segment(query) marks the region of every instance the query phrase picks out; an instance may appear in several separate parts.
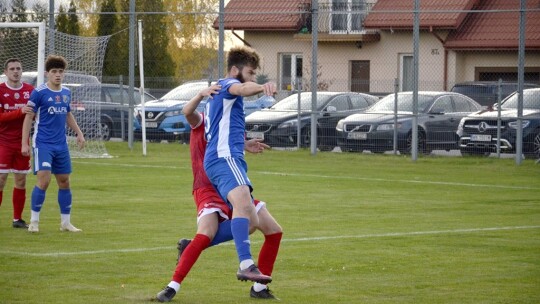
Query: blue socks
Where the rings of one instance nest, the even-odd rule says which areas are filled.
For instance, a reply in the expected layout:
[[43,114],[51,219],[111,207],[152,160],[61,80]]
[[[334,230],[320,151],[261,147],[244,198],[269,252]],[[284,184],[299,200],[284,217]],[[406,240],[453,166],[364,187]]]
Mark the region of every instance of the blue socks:
[[248,259],[253,259],[250,251],[249,228],[249,220],[246,218],[233,218],[231,221],[231,229],[235,244],[239,260],[241,262]]
[[31,201],[31,210],[35,212],[40,212],[44,202],[46,192],[35,185],[32,192]]
[[217,231],[216,234],[210,244],[209,247],[217,245],[221,243],[229,241],[233,239],[233,237],[231,229],[231,220],[227,220],[220,223]]
[[70,189],[59,189],[58,192],[58,201],[60,209],[60,213],[63,214],[70,214],[72,202],[72,194]]

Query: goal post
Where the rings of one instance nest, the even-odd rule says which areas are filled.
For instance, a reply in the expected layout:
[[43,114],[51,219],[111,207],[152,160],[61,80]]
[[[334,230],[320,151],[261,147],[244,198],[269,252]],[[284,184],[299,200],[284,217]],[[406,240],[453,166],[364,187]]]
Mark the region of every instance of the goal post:
[[[35,68],[37,72],[37,85],[43,84],[44,80],[44,68],[46,49],[46,45],[45,41],[46,37],[45,28],[45,23],[27,22],[8,22],[0,24],[0,28],[11,28],[15,29],[28,28],[37,28],[37,60]],[[0,35],[0,42],[4,38],[5,32],[4,35]],[[20,57],[16,54],[12,54],[14,55],[10,57]],[[6,54],[10,54],[7,51]],[[2,51],[4,51],[1,46]]]
[[[105,158],[110,157],[106,149],[102,133],[100,100],[101,102],[101,89],[99,85],[101,81],[105,52],[110,36],[88,37],[69,35],[46,27],[44,23],[16,23],[6,22],[0,24],[0,60],[3,64],[8,58],[17,57],[23,62],[23,72],[33,72],[34,78],[31,82],[32,85],[37,86],[44,82],[45,75],[44,71],[45,59],[47,55],[51,54],[63,56],[68,63],[64,85],[72,90],[72,112],[85,135],[86,145],[81,151],[77,146],[74,134],[71,130],[67,131],[69,149],[72,157],[77,158]],[[89,86],[83,90],[73,90],[72,88],[87,83],[93,83],[98,85]],[[23,81],[28,81],[23,77]]]

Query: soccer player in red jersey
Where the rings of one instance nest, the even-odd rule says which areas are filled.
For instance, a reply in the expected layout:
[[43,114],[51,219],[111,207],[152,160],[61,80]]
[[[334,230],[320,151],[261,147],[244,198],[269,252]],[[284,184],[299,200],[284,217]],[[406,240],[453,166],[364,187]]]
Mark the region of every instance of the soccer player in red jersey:
[[[198,213],[197,224],[197,233],[192,240],[183,239],[179,241],[178,246],[180,256],[172,280],[157,296],[157,300],[161,302],[169,302],[180,289],[180,285],[189,272],[203,250],[211,246],[233,239],[230,225],[233,212],[216,191],[206,175],[203,164],[206,147],[206,142],[204,136],[204,116],[196,111],[197,106],[206,97],[210,98],[219,91],[220,86],[214,85],[203,90],[188,103],[183,109],[183,113],[191,126],[190,147],[193,176],[194,174],[193,194]],[[277,256],[282,236],[282,229],[266,208],[265,203],[255,199],[254,203],[259,221],[258,227],[250,227],[251,232],[258,228],[264,235],[265,239],[259,255],[258,262],[260,270],[263,274],[270,276]],[[254,283],[250,291],[250,296],[254,298],[271,299],[276,299],[268,288],[266,284]],[[256,140],[248,140],[245,145],[245,150],[252,153],[262,153],[268,146]]]
[[26,104],[33,89],[32,85],[21,82],[22,70],[22,65],[20,60],[16,58],[9,58],[4,65],[4,73],[7,77],[7,81],[0,84],[0,206],[2,202],[3,192],[9,172],[13,173],[14,179],[14,185],[12,197],[13,207],[13,221],[12,226],[15,228],[27,228],[28,226],[22,218],[22,213],[25,205],[26,195],[26,177],[30,169],[30,157],[22,155],[21,150],[22,128],[23,123],[26,112],[29,108]]

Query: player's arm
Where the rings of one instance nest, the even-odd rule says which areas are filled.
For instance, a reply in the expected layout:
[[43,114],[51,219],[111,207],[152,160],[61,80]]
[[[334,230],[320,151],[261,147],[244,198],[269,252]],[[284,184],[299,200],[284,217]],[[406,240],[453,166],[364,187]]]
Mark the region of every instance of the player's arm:
[[249,152],[252,153],[262,153],[265,149],[269,149],[271,147],[270,146],[262,142],[262,139],[251,139],[245,141],[244,149]]
[[4,112],[3,109],[0,109],[0,122],[6,122],[16,120],[24,116],[27,112],[32,112],[32,108],[28,106],[24,106],[24,107],[17,110],[8,112]]
[[66,122],[69,128],[70,128],[76,133],[77,143],[80,149],[83,149],[85,144],[84,134],[83,133],[79,127],[72,113],[68,111]]
[[202,100],[206,97],[212,98],[212,94],[218,94],[221,87],[220,85],[213,85],[207,88],[206,88],[201,91],[195,96],[183,107],[182,112],[191,126],[197,126],[199,123],[201,118],[200,114],[196,110],[196,109]]
[[243,96],[250,96],[262,93],[267,96],[271,96],[275,95],[276,91],[276,85],[272,82],[268,82],[264,84],[258,84],[254,82],[245,82],[243,83],[237,83],[233,84],[229,87],[229,91],[232,95]]
[[31,155],[30,154],[30,150],[29,141],[30,133],[35,114],[33,111],[29,111],[31,112],[27,112],[23,122],[22,131],[21,151],[22,155],[27,156]]

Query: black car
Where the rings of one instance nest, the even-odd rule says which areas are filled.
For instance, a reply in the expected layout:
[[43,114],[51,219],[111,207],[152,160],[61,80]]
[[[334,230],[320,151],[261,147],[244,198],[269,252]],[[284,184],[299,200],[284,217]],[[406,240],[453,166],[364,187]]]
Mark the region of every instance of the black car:
[[[337,124],[338,144],[342,151],[360,151],[368,150],[375,153],[380,153],[394,149],[394,129],[397,129],[397,149],[402,153],[410,153],[412,149],[413,97],[413,92],[399,92],[397,98],[397,127],[394,123],[395,94],[390,94],[364,112],[346,117]],[[461,118],[482,109],[482,106],[470,98],[460,93],[420,91],[418,95],[417,115],[418,129],[418,149],[419,153],[429,154],[432,150],[439,149],[447,150],[458,149],[456,131]]]
[[[256,111],[246,117],[246,138],[261,138],[269,145],[277,147],[297,147],[298,129],[300,127],[300,143],[302,147],[310,146],[311,131],[312,92],[302,92],[299,99],[298,94],[291,95],[279,101],[270,108]],[[317,102],[316,106],[317,120],[317,146],[322,151],[333,149],[336,145],[336,135],[335,126],[339,120],[351,114],[364,110],[379,100],[377,97],[367,94],[351,92],[317,92]],[[300,112],[297,108],[300,103]]]
[[[462,155],[488,155],[492,152],[497,152],[498,117],[499,113],[498,109],[494,109],[489,111],[483,111],[469,115],[461,120],[457,133],[460,137],[459,142],[459,147]],[[523,113],[522,117],[523,143],[522,150],[525,155],[540,158],[540,88],[535,89],[527,89],[523,91]],[[515,153],[516,149],[516,133],[518,126],[517,116],[518,100],[518,93],[516,92],[505,99],[501,104],[500,115],[500,153]]]
[[[501,90],[501,100],[507,97],[518,89],[518,82],[502,82],[499,85],[499,81],[472,81],[470,82],[457,83],[452,87],[451,91],[463,94],[470,97],[485,107],[491,107],[498,102],[499,95],[499,86]],[[540,87],[538,84],[528,83],[524,83],[524,89]]]
[[[125,138],[128,131],[128,120],[130,112],[129,102],[129,86],[116,84],[104,84],[66,84],[64,85],[72,90],[72,104],[73,112],[83,131],[88,138],[93,138],[98,137],[102,140],[106,141],[113,137]],[[139,88],[134,88],[133,94],[134,102],[134,106],[141,103],[141,96]],[[145,91],[144,96],[145,102],[157,99]],[[88,114],[84,112],[97,113],[95,114]]]

